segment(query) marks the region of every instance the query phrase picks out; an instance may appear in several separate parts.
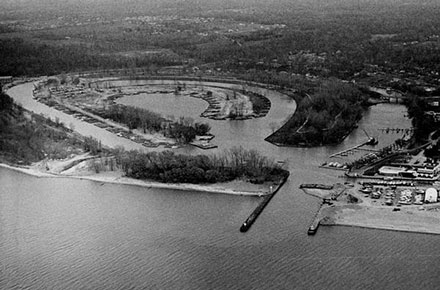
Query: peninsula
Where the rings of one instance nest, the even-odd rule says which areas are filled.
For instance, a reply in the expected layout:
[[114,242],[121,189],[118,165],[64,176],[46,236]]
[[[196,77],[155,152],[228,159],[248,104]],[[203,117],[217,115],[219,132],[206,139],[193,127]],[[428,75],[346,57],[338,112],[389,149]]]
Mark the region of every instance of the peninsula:
[[[1,93],[3,119],[2,126],[2,142],[1,151],[2,161],[11,164],[18,164],[20,171],[43,177],[67,177],[86,178],[106,182],[118,182],[154,187],[202,191],[207,191],[249,195],[263,195],[268,193],[270,187],[276,187],[287,173],[279,165],[254,151],[241,148],[234,148],[217,155],[202,155],[194,156],[175,154],[171,151],[153,152],[129,151],[119,148],[111,148],[102,145],[100,140],[90,137],[85,137],[75,133],[74,128],[67,128],[57,119],[53,121],[32,113],[15,104],[7,94]],[[59,110],[67,110],[59,105]],[[136,140],[130,139],[134,144]]]

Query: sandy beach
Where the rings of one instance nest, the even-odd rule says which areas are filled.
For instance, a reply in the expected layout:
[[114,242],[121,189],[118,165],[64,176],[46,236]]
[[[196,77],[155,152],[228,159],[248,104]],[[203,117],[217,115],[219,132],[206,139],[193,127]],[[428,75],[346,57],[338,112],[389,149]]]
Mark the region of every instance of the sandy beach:
[[327,222],[321,223],[324,225],[333,225],[352,226],[376,229],[390,230],[410,232],[436,234],[440,234],[440,212],[436,209],[428,209],[424,207],[418,207],[412,206],[408,207],[404,207],[399,211],[394,211],[390,208],[359,206],[341,206],[327,211],[330,218]]
[[[119,184],[139,186],[150,188],[155,188],[176,190],[191,191],[237,195],[254,196],[260,196],[268,194],[270,185],[264,184],[259,185],[240,180],[228,182],[212,184],[186,184],[180,183],[176,184],[168,183],[164,183],[146,180],[141,180],[125,177],[123,175],[121,171],[109,171],[98,173],[91,172],[90,170],[80,170],[81,163],[61,173],[56,173],[58,168],[54,168],[49,171],[43,170],[40,162],[30,166],[13,166],[1,163],[0,166],[1,167],[20,172],[39,178],[69,178],[96,181],[97,182]],[[58,162],[60,167],[62,162]]]

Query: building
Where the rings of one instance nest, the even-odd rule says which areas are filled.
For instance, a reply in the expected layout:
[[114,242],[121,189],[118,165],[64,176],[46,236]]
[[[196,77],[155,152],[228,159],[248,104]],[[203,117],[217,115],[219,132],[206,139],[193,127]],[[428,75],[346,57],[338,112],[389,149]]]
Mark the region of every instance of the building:
[[395,177],[400,176],[400,173],[406,171],[406,169],[402,167],[386,166],[382,166],[379,170],[379,174],[384,176]]
[[387,166],[382,166],[379,170],[379,174],[384,176],[391,177],[397,177],[414,178],[420,175],[419,174],[419,173],[414,170],[411,170],[403,167]]
[[434,203],[438,201],[438,193],[436,189],[434,188],[428,188],[425,192],[425,202],[432,203]]
[[420,175],[422,177],[427,177],[432,178],[440,173],[440,164],[432,164],[424,163],[423,165],[417,166],[413,166],[416,167],[417,174]]

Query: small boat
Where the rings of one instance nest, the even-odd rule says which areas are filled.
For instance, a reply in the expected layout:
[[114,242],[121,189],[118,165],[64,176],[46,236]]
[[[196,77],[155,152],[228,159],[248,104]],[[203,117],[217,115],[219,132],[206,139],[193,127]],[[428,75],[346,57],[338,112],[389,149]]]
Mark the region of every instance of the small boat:
[[372,137],[371,138],[370,137],[366,143],[368,145],[369,145],[373,146],[378,144],[378,140],[376,138]]
[[378,191],[375,191],[371,193],[371,198],[375,199],[379,199],[381,195],[382,194]]
[[369,194],[373,192],[373,189],[370,187],[366,187],[359,190],[359,191],[366,194]]
[[401,205],[410,205],[413,203],[411,201],[407,200],[400,200],[398,203]]
[[378,140],[376,138],[372,137],[371,138],[365,130],[363,130],[366,135],[367,135],[368,139],[366,143],[364,144],[373,146],[378,144]]

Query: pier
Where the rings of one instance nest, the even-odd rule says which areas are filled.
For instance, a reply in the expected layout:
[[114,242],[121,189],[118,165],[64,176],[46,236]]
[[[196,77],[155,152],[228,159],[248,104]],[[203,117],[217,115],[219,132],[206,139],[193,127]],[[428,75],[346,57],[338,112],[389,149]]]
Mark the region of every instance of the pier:
[[414,129],[415,128],[396,128],[389,127],[385,128],[381,128],[377,129],[379,130],[383,133],[388,133],[386,134],[393,133],[402,133],[406,134],[413,133]]
[[288,179],[288,175],[284,177],[282,181],[278,187],[275,191],[263,197],[261,201],[258,205],[250,215],[241,226],[240,228],[240,232],[247,232],[252,225],[276,193],[277,193],[287,180]]
[[301,189],[305,188],[314,189],[319,189],[330,190],[334,188],[334,186],[333,185],[317,184],[301,184],[299,188]]
[[359,150],[372,151],[377,151],[372,149],[359,148],[365,145],[370,145],[372,142],[372,140],[370,139],[365,142],[350,148],[340,151],[329,156],[329,158],[332,158],[340,156],[345,156],[352,152],[353,151]]
[[[306,184],[299,185],[301,189],[303,189],[306,194],[317,197],[321,200],[319,207],[316,212],[311,223],[308,228],[307,233],[309,235],[315,235],[317,231],[323,217],[322,210],[324,205],[331,206],[346,190],[348,185],[337,183],[332,186],[323,185],[314,186],[310,187]],[[316,192],[304,190],[305,189],[321,189],[320,191]]]

